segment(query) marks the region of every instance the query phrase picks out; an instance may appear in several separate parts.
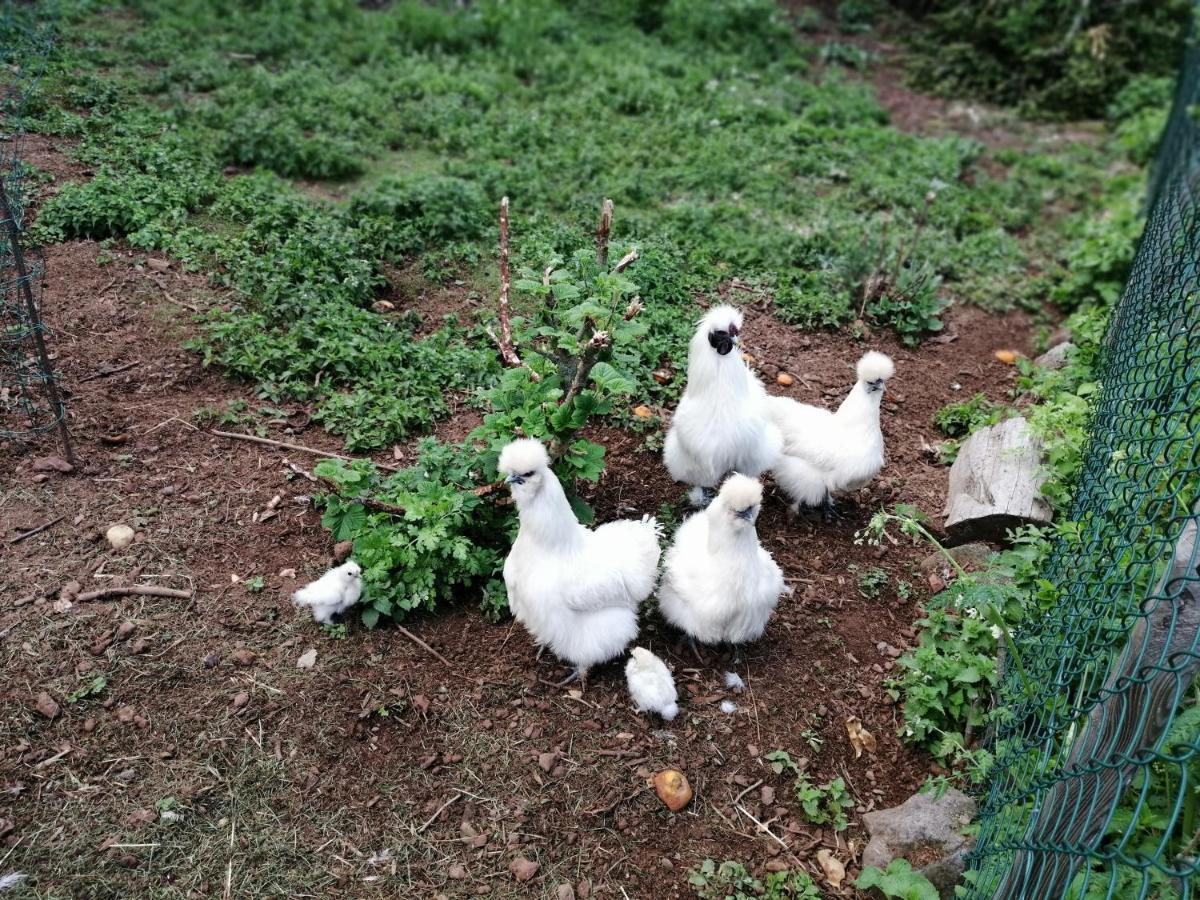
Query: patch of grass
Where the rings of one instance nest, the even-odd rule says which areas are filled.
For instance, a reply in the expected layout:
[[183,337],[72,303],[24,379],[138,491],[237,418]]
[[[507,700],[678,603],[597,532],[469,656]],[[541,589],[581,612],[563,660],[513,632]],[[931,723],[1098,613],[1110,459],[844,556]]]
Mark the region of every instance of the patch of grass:
[[[370,11],[346,0],[298,10],[201,2],[130,5],[119,18],[72,0],[63,4],[58,55],[31,101],[32,127],[81,137],[76,155],[95,170],[93,181],[66,187],[46,204],[37,226],[41,240],[119,237],[136,247],[170,253],[230,291],[226,305],[205,317],[197,344],[206,362],[253,383],[264,399],[315,402],[318,420],[357,449],[377,447],[426,430],[447,411],[446,390],[469,396],[496,381],[495,350],[475,322],[418,335],[411,320],[373,313],[386,266],[415,264],[435,281],[493,256],[496,202],[507,193],[524,219],[514,238],[520,264],[571,251],[587,238],[600,197],[612,197],[621,213],[619,237],[640,247],[647,334],[639,346],[638,387],[645,401],[672,397],[680,384],[659,385],[648,374],[665,362],[681,365],[697,292],[709,292],[733,274],[762,283],[784,318],[804,327],[838,325],[860,315],[913,341],[934,328],[950,298],[996,306],[1031,293],[1023,233],[1047,228],[1043,208],[1085,196],[1103,160],[1085,148],[1018,156],[1004,171],[980,165],[982,146],[959,138],[923,139],[894,130],[868,88],[828,69],[818,81],[807,73],[817,49],[796,39],[780,9],[768,0],[726,0],[597,8],[523,0],[452,8],[408,2]],[[892,278],[865,301],[855,259],[865,244],[887,246]],[[869,26],[873,5],[852,2],[838,13],[846,29]],[[336,204],[312,196],[311,182],[324,180],[347,200]]]

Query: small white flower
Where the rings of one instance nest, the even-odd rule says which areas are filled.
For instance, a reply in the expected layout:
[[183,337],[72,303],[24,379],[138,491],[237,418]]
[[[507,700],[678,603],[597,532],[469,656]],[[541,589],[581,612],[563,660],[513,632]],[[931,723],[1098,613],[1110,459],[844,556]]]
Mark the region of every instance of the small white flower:
[[992,625],[990,630],[994,639],[999,640],[1003,632],[1001,628],[997,625]]

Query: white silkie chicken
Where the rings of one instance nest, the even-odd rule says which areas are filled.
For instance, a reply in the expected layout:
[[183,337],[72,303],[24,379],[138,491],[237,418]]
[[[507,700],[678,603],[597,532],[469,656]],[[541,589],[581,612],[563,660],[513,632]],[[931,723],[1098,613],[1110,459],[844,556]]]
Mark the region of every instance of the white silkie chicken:
[[638,712],[650,711],[667,721],[673,720],[678,715],[677,690],[671,671],[663,660],[645,648],[634,647],[625,670],[628,689]]
[[743,320],[741,311],[724,304],[710,310],[701,321],[690,343],[687,385],[674,416],[664,445],[664,462],[674,480],[692,485],[691,500],[697,507],[711,501],[716,489],[732,471],[755,478],[773,466],[782,449],[782,436],[768,414],[766,391],[737,351]]
[[658,592],[660,610],[666,620],[686,634],[698,658],[696,643],[733,645],[736,661],[740,656],[740,645],[761,637],[786,586],[779,566],[759,543],[755,523],[761,506],[763,490],[759,481],[736,473],[725,482],[714,501],[703,511],[690,516],[678,530],[673,545],[667,553],[664,576]]
[[585,680],[589,668],[618,656],[638,634],[638,606],[650,595],[655,585],[660,554],[658,525],[653,518],[616,521],[590,530],[578,522],[542,444],[532,439],[520,439],[503,448],[498,467],[510,487],[519,512],[519,533],[503,567],[510,609],[538,645],[546,646],[575,669],[561,684]]
[[870,350],[857,363],[857,382],[835,412],[782,397],[771,397],[768,404],[773,419],[783,433],[784,441],[783,453],[773,468],[774,479],[791,500],[790,510],[794,515],[803,507],[822,509],[827,520],[837,515],[833,497],[837,493],[856,489],[870,482],[885,464],[884,443],[880,425],[880,406],[886,383],[894,375],[894,365],[889,356]]
[[296,591],[292,596],[293,603],[298,606],[309,607],[316,622],[322,624],[330,624],[333,618],[353,606],[359,601],[362,591],[361,567],[357,563],[352,560],[328,571],[317,580]]

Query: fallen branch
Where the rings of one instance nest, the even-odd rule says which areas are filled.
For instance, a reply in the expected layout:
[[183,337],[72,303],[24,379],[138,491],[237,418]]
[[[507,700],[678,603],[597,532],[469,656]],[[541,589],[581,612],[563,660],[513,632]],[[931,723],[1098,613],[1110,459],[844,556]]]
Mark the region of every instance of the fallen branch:
[[429,653],[441,662],[448,668],[453,669],[452,665],[447,659],[402,625],[396,624],[397,630],[411,641]]
[[150,280],[154,282],[160,289],[164,297],[167,301],[193,311],[195,314],[199,315],[203,312],[199,308],[189,303],[180,300],[174,297],[163,283],[161,279],[154,275],[149,275]]
[[39,526],[15,536],[7,542],[11,544],[17,544],[26,539],[44,531],[56,524],[64,518],[64,516],[59,516]]
[[167,588],[148,585],[132,585],[128,586],[116,586],[83,593],[78,595],[74,598],[76,602],[84,602],[111,597],[130,595],[137,595],[184,599],[190,599],[193,595],[193,591]]
[[[211,433],[218,436],[230,439],[242,440],[269,446],[297,451],[328,458],[338,459],[349,462],[358,461],[344,455],[295,444],[246,434],[229,432],[213,429]],[[378,468],[393,472],[401,471],[396,467],[372,462]]]
[[137,366],[141,365],[141,361],[137,360],[111,369],[103,369],[96,372],[83,378],[79,379],[79,383],[88,382],[97,379],[107,377],[128,370]]

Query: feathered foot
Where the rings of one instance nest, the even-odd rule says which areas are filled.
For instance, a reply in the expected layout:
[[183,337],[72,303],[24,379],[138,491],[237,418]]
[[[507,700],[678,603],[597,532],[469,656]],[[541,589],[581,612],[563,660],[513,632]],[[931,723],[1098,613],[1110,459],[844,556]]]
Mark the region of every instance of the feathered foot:
[[710,487],[693,487],[689,492],[688,496],[689,502],[692,506],[698,509],[704,509],[708,507],[717,496],[717,489]]
[[566,678],[559,682],[554,683],[554,687],[564,687],[577,681],[581,684],[582,688],[586,691],[586,681],[587,671],[585,668],[577,666]]
[[730,643],[731,653],[731,664],[734,666],[738,666],[743,663],[742,645],[737,643]]
[[827,493],[821,506],[821,510],[823,519],[826,523],[831,523],[837,521],[841,521],[843,517],[838,510],[831,494]]
[[540,661],[545,649],[545,644],[538,644],[535,656],[535,662],[540,662]]

